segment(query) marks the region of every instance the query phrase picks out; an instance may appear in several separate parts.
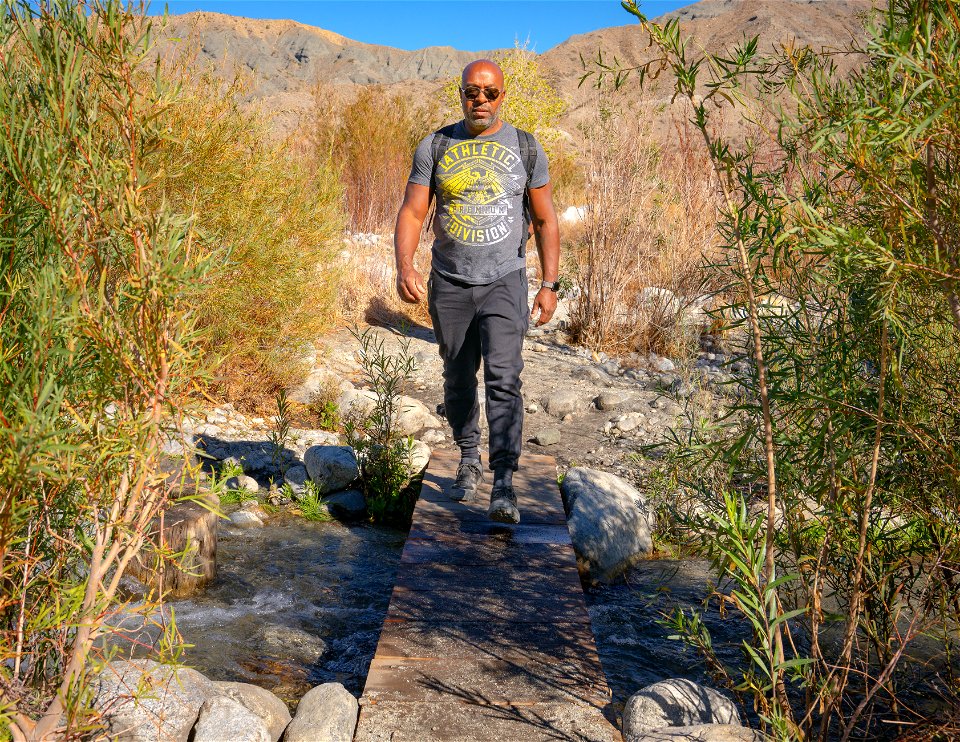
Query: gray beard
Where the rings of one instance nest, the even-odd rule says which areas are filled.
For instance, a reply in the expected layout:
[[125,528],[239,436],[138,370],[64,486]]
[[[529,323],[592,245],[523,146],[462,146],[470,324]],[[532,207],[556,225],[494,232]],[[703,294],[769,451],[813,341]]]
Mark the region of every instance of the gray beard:
[[494,112],[490,118],[485,120],[485,123],[481,124],[480,119],[476,119],[465,113],[465,120],[472,128],[478,128],[482,125],[484,130],[490,128],[496,124],[499,118],[499,112]]

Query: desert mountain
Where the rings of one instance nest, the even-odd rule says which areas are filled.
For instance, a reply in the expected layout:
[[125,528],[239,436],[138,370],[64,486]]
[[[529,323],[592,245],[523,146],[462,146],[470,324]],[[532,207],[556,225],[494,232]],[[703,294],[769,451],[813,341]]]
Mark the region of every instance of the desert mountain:
[[[491,53],[462,51],[447,47],[433,47],[412,51],[358,42],[323,29],[285,20],[254,20],[204,11],[169,18],[161,34],[160,54],[168,58],[186,54],[192,65],[209,65],[218,76],[230,77],[239,70],[251,76],[250,96],[278,115],[278,121],[286,128],[312,104],[311,89],[318,83],[347,89],[368,84],[422,83],[425,88],[456,74],[467,61]],[[708,50],[724,49],[745,37],[759,34],[767,49],[778,43],[810,44],[816,48],[841,49],[862,34],[863,16],[870,8],[873,0],[703,0],[664,17],[680,17],[684,32]],[[607,60],[615,59],[627,66],[643,63],[650,55],[646,40],[636,24],[612,27],[573,37],[540,55],[547,72],[571,103],[571,124],[581,117],[581,110],[592,97],[588,87],[577,87],[583,71],[581,59],[595,59],[600,49]],[[632,17],[624,13],[625,23]]]

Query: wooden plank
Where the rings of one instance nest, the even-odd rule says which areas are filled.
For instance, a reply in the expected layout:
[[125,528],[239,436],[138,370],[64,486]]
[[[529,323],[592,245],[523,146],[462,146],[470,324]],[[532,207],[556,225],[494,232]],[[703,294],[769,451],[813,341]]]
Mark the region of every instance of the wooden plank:
[[439,703],[417,702],[384,702],[372,704],[366,699],[361,699],[361,712],[354,742],[536,742],[542,740],[561,742],[615,742],[622,739],[612,724],[595,708],[580,706],[573,703],[538,703],[530,705],[499,705],[464,702]]
[[495,705],[570,702],[595,706],[600,709],[610,700],[605,683],[599,682],[591,658],[583,657],[545,663],[530,663],[523,660],[428,658],[376,658],[372,661],[363,694],[371,701],[398,701],[429,702],[463,701]]
[[506,569],[501,565],[459,565],[443,562],[408,564],[398,572],[395,585],[410,591],[433,592],[468,592],[485,589],[498,583],[510,593],[522,592],[527,590],[559,592],[571,592],[581,589],[578,571],[573,565],[554,565],[547,571],[522,565],[514,569]]
[[548,456],[527,456],[514,481],[522,521],[520,525],[491,524],[486,515],[490,484],[483,485],[475,502],[456,502],[448,498],[458,461],[456,452],[438,452],[431,459],[401,561],[388,612],[361,700],[361,713],[355,739],[370,742],[376,740],[536,742],[540,740],[574,740],[611,742],[621,737],[609,720],[610,694],[599,662],[555,476],[555,462]]
[[582,596],[572,596],[568,593],[558,594],[547,591],[521,590],[507,591],[498,586],[489,586],[463,594],[415,592],[395,586],[391,599],[386,620],[429,620],[435,622],[499,620],[536,623],[553,621],[589,623],[589,616]]
[[581,623],[513,623],[500,621],[460,622],[439,625],[434,622],[420,621],[405,621],[384,624],[377,652],[377,658],[422,657],[461,659],[465,658],[494,659],[532,663],[586,657],[597,658],[593,635],[588,624]]

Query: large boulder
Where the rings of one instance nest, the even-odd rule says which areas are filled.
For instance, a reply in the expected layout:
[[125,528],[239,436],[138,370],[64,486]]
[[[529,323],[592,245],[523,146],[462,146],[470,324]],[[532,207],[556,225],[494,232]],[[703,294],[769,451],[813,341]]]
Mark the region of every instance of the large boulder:
[[94,707],[103,714],[109,737],[113,742],[187,742],[204,701],[218,694],[216,688],[203,674],[189,668],[178,668],[147,660],[123,660],[109,663],[93,682]]
[[228,681],[214,681],[213,684],[218,692],[235,700],[262,721],[266,727],[271,742],[278,742],[284,730],[291,720],[291,716],[285,703],[272,692],[252,684]]
[[623,729],[626,742],[637,742],[647,739],[646,735],[649,731],[666,727],[682,727],[705,724],[740,725],[741,721],[737,707],[728,697],[712,689],[685,679],[670,679],[647,686],[630,697],[623,710]]
[[615,578],[652,550],[652,532],[655,525],[655,516],[641,493],[629,483],[613,474],[586,468],[573,468],[567,472],[561,485],[561,491],[568,516],[568,526],[581,571],[596,580],[609,580]]
[[340,683],[327,683],[316,687],[306,693],[300,701],[295,716],[284,733],[284,742],[352,742],[359,712],[358,701]]
[[[440,428],[443,424],[420,401],[412,397],[402,395],[396,400],[393,424],[396,431],[402,435],[414,435],[424,430]],[[375,409],[377,402],[377,394],[371,390],[348,389],[343,391],[339,400],[339,406],[343,414],[355,417],[364,418],[370,415]]]
[[320,495],[345,489],[359,477],[359,469],[357,459],[352,447],[342,446],[321,445],[308,448],[304,455],[304,464],[311,479],[316,484]]
[[273,742],[263,721],[239,702],[227,696],[215,696],[205,701],[201,707],[198,719],[190,742],[223,742],[228,739],[232,742]]

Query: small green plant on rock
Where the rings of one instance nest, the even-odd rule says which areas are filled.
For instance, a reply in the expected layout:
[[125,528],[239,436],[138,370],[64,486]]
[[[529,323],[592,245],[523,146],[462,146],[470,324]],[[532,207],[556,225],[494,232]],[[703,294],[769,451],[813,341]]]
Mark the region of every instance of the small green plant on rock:
[[356,416],[345,423],[345,432],[348,443],[354,448],[360,467],[362,489],[366,498],[368,511],[373,521],[398,525],[408,524],[416,501],[416,489],[411,487],[412,437],[402,435],[398,429],[398,421],[401,411],[401,393],[416,368],[416,363],[409,351],[409,339],[401,340],[398,352],[393,354],[385,351],[383,339],[367,329],[362,332],[355,328],[350,331],[359,344],[357,356],[368,384],[375,394],[373,410],[364,416]]
[[331,520],[329,511],[315,482],[308,480],[305,484],[304,491],[297,500],[297,506],[302,516],[307,520],[318,522],[323,522]]

